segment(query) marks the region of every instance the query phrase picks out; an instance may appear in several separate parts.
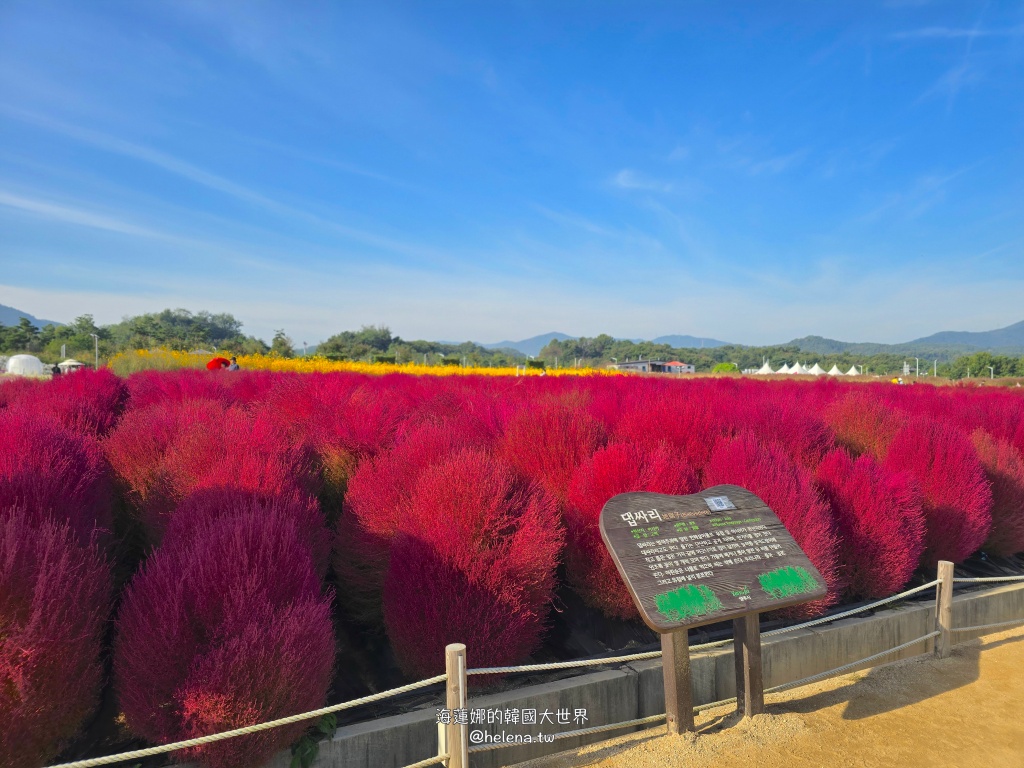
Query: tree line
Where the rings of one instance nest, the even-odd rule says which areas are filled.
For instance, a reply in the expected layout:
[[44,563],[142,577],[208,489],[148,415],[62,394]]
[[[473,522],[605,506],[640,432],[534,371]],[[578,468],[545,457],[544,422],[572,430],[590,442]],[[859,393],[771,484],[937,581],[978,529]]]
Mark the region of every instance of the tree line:
[[[538,357],[550,365],[599,367],[609,363],[633,361],[641,359],[683,362],[693,364],[698,372],[724,371],[729,363],[741,371],[759,369],[767,359],[773,369],[800,362],[809,368],[816,362],[827,371],[835,364],[844,374],[854,365],[868,375],[902,376],[904,362],[909,363],[912,371],[918,370],[914,358],[892,353],[860,354],[845,352],[826,354],[802,351],[797,345],[753,347],[731,345],[711,348],[674,348],[668,345],[619,339],[604,334],[591,338],[553,340],[541,350]],[[956,379],[989,375],[988,365],[994,367],[996,377],[1011,377],[1024,376],[1024,357],[1001,356],[981,352],[937,363],[938,376]],[[932,375],[937,371],[932,360],[921,359],[919,364],[921,375]]]
[[[298,355],[295,344],[283,329],[276,330],[270,343],[242,332],[242,323],[229,313],[192,312],[182,309],[170,309],[126,318],[115,324],[98,326],[91,315],[83,315],[67,325],[46,325],[39,329],[24,317],[14,326],[0,326],[0,354],[31,353],[50,363],[59,361],[62,354],[88,361],[94,356],[98,343],[99,357],[106,359],[121,351],[158,348],[187,351],[275,354],[286,358]],[[672,360],[693,364],[698,372],[759,369],[767,359],[774,368],[801,362],[808,366],[816,362],[828,371],[834,364],[845,373],[854,365],[867,374],[901,376],[905,361],[915,370],[915,359],[891,353],[861,354],[846,352],[824,354],[802,351],[795,345],[756,347],[674,348],[668,345],[617,339],[605,334],[550,342],[537,357],[547,367],[596,367],[639,359]],[[512,349],[488,349],[471,341],[458,344],[402,339],[385,326],[365,325],[357,331],[343,331],[332,336],[309,352],[336,360],[506,367],[524,363],[526,356]],[[938,363],[937,374],[949,378],[1024,377],[1024,358],[979,352]],[[920,371],[925,375],[934,374],[933,360],[920,360]]]

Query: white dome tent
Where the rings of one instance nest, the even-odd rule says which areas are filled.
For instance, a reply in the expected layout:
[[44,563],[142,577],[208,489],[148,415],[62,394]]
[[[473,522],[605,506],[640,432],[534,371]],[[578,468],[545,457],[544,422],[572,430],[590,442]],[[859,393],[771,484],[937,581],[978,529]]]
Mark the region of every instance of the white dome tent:
[[845,375],[838,368],[835,364],[827,373],[827,375],[832,376],[840,376]]
[[53,373],[50,369],[44,366],[42,362],[35,356],[23,354],[10,356],[6,364],[6,371],[8,374],[24,376],[44,376]]
[[807,371],[809,374],[817,376],[823,375],[826,373],[824,369],[821,368],[817,362],[816,362],[811,369]]

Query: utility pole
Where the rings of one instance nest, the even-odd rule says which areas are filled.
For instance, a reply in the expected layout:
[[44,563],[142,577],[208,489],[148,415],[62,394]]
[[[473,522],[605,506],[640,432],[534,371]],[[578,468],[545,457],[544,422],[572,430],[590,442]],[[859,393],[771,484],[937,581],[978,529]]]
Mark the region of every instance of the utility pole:
[[94,370],[98,371],[98,334],[89,334],[94,338],[95,344],[95,357]]
[[933,376],[937,377],[937,359],[934,361]]
[[915,357],[915,377],[919,377],[920,373],[919,372],[919,359]]

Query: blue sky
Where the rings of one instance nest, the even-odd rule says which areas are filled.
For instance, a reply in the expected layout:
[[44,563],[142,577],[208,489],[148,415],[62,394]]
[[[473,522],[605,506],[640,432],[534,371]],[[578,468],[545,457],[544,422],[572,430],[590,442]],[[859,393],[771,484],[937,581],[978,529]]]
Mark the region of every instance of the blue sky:
[[0,302],[61,321],[89,311],[102,322],[170,306],[231,312],[265,339],[282,326],[296,341],[316,342],[338,331],[383,322],[405,338],[512,340],[548,331],[640,337],[685,333],[747,343],[776,343],[812,333],[846,340],[898,342],[946,329],[985,330],[1024,320],[1024,7],[1019,3],[929,2],[517,2],[513,3],[65,2],[0,1]]

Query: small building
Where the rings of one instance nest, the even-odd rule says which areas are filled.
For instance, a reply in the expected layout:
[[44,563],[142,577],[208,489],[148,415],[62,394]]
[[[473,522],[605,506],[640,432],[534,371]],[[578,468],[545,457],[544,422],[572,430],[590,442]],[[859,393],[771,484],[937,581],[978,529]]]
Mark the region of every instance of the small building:
[[668,362],[657,360],[639,360],[613,364],[611,367],[616,370],[627,372],[648,373],[695,373],[695,366],[676,361]]
[[664,368],[666,373],[687,374],[691,374],[695,373],[695,366],[691,364],[687,364],[679,361],[673,361],[671,362],[665,363]]

